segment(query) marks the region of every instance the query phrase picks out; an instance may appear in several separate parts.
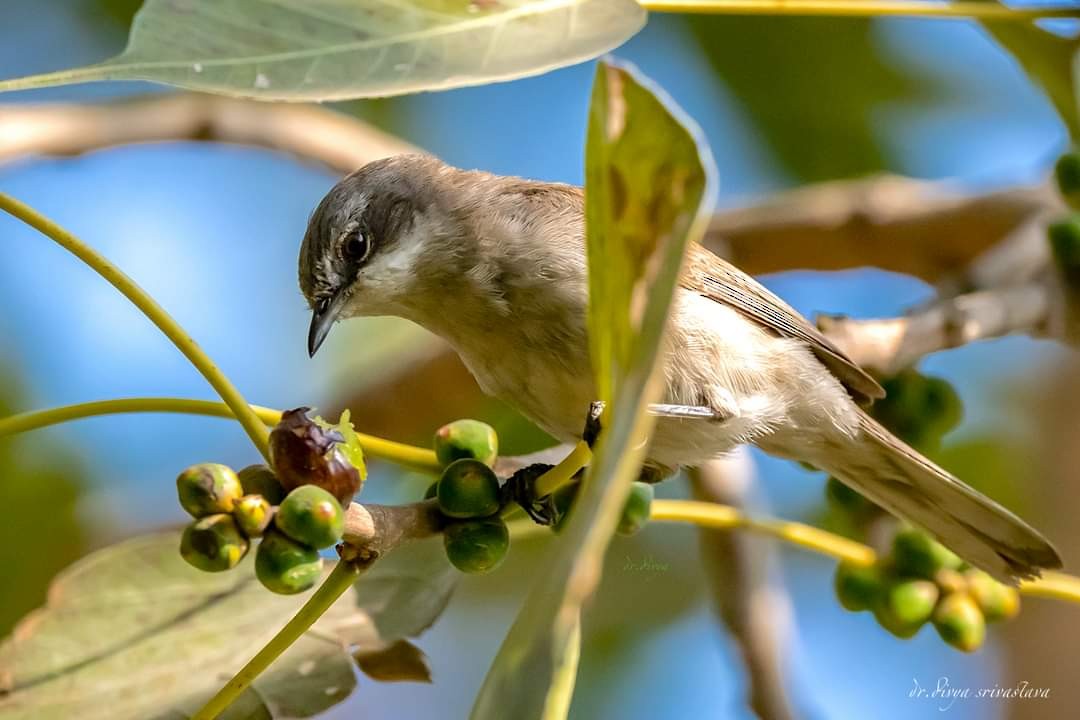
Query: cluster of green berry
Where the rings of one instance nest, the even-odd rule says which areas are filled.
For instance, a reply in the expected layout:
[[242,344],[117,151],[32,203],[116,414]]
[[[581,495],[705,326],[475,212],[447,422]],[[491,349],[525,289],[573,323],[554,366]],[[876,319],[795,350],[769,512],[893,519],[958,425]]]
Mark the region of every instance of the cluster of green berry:
[[[509,500],[493,468],[498,455],[498,436],[492,427],[480,421],[465,419],[446,424],[436,432],[433,444],[437,459],[445,465],[440,478],[427,489],[425,499],[436,498],[440,511],[448,520],[443,533],[445,550],[451,563],[465,573],[484,573],[496,568],[502,561],[509,549],[509,532],[499,513]],[[653,485],[636,482],[624,509],[617,529],[620,534],[632,535],[642,528],[649,518],[653,496]],[[557,533],[564,525],[581,483],[574,482],[556,490],[552,496],[553,528]]]
[[479,574],[491,571],[503,561],[509,549],[509,530],[499,514],[503,504],[499,479],[493,469],[498,453],[498,436],[492,427],[478,420],[462,419],[445,425],[435,432],[433,445],[437,458],[444,466],[441,477],[428,488],[425,498],[437,498],[440,512],[448,519],[443,531],[444,547],[450,562],[462,572]]
[[[842,607],[852,611],[870,610],[883,628],[900,638],[910,638],[929,620],[946,643],[969,653],[984,643],[986,623],[1009,619],[1019,611],[1019,596],[1016,590],[1000,583],[982,571],[966,566],[957,556],[920,529],[902,527],[869,500],[831,477],[825,488],[829,506],[853,534],[864,539],[881,521],[892,523],[894,532],[888,553],[873,566],[839,565],[834,584]],[[907,443],[926,453],[938,448],[944,435],[961,422],[962,405],[953,387],[943,379],[925,376],[910,368],[883,382],[887,396],[873,406],[873,416]]]
[[986,623],[1010,619],[1019,612],[1019,594],[1015,589],[1001,584],[984,572],[967,566],[959,557],[921,531],[905,527],[895,534],[889,555],[869,567],[842,562],[835,577],[835,588],[841,604],[850,611],[871,611],[882,626],[897,637],[910,638],[930,620],[945,643],[966,652],[975,651],[985,640]]
[[253,465],[236,473],[225,465],[210,463],[195,465],[183,471],[176,480],[180,505],[196,519],[184,531],[181,542],[181,554],[188,563],[201,570],[215,573],[235,567],[249,550],[252,541],[261,538],[255,560],[256,575],[265,587],[278,594],[295,594],[311,588],[321,576],[322,563],[318,550],[338,544],[344,531],[345,515],[343,508],[361,488],[365,474],[363,454],[346,412],[336,426],[307,416],[307,407],[285,412],[270,436],[269,448],[275,471],[264,465]]
[[204,463],[185,469],[176,479],[180,505],[196,519],[183,532],[180,551],[183,558],[194,567],[207,572],[218,572],[234,568],[246,554],[252,542],[261,537],[255,560],[256,575],[265,587],[277,594],[294,594],[311,588],[321,575],[321,559],[317,550],[335,545],[341,538],[344,528],[344,511],[336,498],[323,488],[308,484],[297,487],[288,493],[271,470],[263,465],[252,465],[237,473],[222,464]]

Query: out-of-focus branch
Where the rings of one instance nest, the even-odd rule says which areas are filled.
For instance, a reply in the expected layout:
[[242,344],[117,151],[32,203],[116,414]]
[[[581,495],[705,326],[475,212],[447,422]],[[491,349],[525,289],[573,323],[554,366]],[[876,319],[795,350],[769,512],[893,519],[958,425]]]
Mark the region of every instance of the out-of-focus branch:
[[121,144],[185,140],[199,140],[262,146],[316,161],[344,174],[373,160],[401,153],[419,152],[415,146],[351,117],[321,107],[289,104],[262,104],[216,96],[183,93],[98,104],[49,104],[20,106],[0,105],[0,162],[32,154],[76,154]]
[[[788,633],[785,618],[790,618],[790,606],[786,594],[770,578],[772,550],[767,541],[745,532],[701,529],[700,545],[717,612],[739,648],[748,675],[748,704],[761,720],[784,720],[795,716],[785,687],[784,648]],[[699,500],[742,508],[747,504],[754,480],[752,462],[745,449],[727,458],[713,461],[689,472],[694,497]]]
[[1026,284],[970,293],[943,300],[904,316],[880,319],[854,319],[843,316],[822,315],[817,318],[817,325],[837,346],[863,368],[887,377],[915,364],[924,356],[941,350],[958,347],[971,342],[1017,333],[1047,335],[1052,323],[1053,292],[1048,283],[1033,282]]
[[[887,176],[854,181],[839,181],[783,193],[749,207],[717,213],[704,243],[754,275],[796,269],[833,270],[869,266],[910,274],[932,283],[965,276],[971,262],[1037,216],[1060,209],[1060,202],[1049,185],[967,196],[942,183]],[[198,94],[171,94],[92,105],[56,104],[0,107],[0,162],[31,154],[74,154],[121,144],[177,140],[205,140],[268,147],[321,163],[344,174],[370,161],[395,154],[418,151],[416,147],[354,118],[320,107],[289,104],[266,104]]]
[[964,195],[945,183],[921,181],[892,175],[861,180],[825,183],[775,195],[762,203],[717,214],[711,224],[705,244],[750,274],[765,274],[795,269],[834,270],[871,266],[915,276],[933,284],[959,279],[961,284],[984,284],[967,277],[969,264],[1021,229],[1035,217],[1044,217],[1061,209],[1061,203],[1049,185],[1002,190],[981,195]]

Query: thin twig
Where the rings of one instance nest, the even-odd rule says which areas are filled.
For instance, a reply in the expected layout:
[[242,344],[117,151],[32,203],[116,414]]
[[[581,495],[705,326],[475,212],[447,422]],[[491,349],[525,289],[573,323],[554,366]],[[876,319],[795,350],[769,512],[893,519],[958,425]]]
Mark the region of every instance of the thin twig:
[[[786,720],[795,716],[785,685],[784,662],[789,625],[784,619],[790,617],[790,600],[772,576],[775,569],[772,548],[765,542],[746,533],[703,529],[700,533],[700,547],[717,612],[738,646],[747,670],[749,689],[749,706],[761,720]],[[689,472],[694,498],[702,501],[744,508],[751,499],[755,478],[753,462],[744,448],[737,454],[710,462]]]

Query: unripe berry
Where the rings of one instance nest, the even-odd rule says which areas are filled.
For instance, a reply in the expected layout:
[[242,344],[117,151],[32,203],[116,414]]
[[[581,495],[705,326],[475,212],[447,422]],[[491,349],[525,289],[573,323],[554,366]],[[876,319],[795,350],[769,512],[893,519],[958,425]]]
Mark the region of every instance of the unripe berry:
[[887,628],[902,637],[911,637],[932,616],[940,594],[938,587],[934,582],[927,580],[900,580],[887,586],[881,600],[881,610],[878,617],[886,617],[888,624]]
[[235,567],[245,555],[249,547],[248,541],[243,535],[231,515],[225,514],[215,514],[198,519],[187,527],[182,535],[180,551],[182,557],[191,565],[206,572],[221,572]]
[[294,540],[317,549],[329,547],[339,542],[344,530],[344,513],[341,506],[333,495],[322,488],[312,485],[305,485],[292,490],[279,507],[275,516],[274,523],[277,529]]
[[489,466],[493,466],[498,456],[498,438],[494,429],[485,423],[476,420],[464,419],[452,422],[441,427],[435,433],[433,445],[438,460],[445,465],[464,458],[475,459]]
[[954,553],[923,531],[913,528],[905,528],[897,531],[893,541],[893,565],[899,575],[929,579],[933,579],[937,571],[943,568],[953,570],[960,568],[963,561]]
[[985,620],[982,612],[968,593],[952,593],[947,595],[939,602],[933,617],[933,622],[941,638],[950,645],[965,652],[971,652],[980,647],[985,638]]
[[510,538],[507,526],[499,517],[449,523],[444,529],[443,533],[445,550],[450,561],[456,568],[465,573],[477,574],[489,572],[500,564],[507,554]]
[[621,535],[627,536],[634,535],[643,528],[650,518],[651,504],[654,498],[654,489],[651,484],[635,481],[622,512],[616,531]]
[[256,575],[262,584],[271,591],[280,594],[293,594],[305,591],[313,586],[321,576],[322,561],[316,549],[298,542],[272,528],[265,533],[256,553],[255,565]]
[[270,505],[279,505],[287,494],[284,488],[271,469],[267,465],[257,464],[245,467],[238,472],[238,477],[245,495],[260,495],[266,499]]
[[256,538],[261,536],[269,525],[273,516],[273,508],[266,498],[261,495],[253,494],[242,497],[234,506],[232,514],[238,526],[245,536],[249,538]]
[[1055,175],[1059,191],[1064,199],[1070,206],[1080,209],[1080,155],[1074,151],[1063,154],[1058,160],[1055,166]]
[[866,610],[875,606],[883,590],[883,578],[879,567],[875,565],[860,565],[844,562],[838,566],[834,580],[834,588],[840,603],[846,609],[853,612]]
[[1020,607],[1020,599],[1018,591],[999,582],[985,572],[972,568],[965,573],[968,583],[968,590],[988,622],[996,622],[1013,618],[1018,614]]
[[448,517],[457,518],[475,518],[491,516],[500,509],[499,481],[493,471],[481,461],[473,459],[461,459],[453,462],[445,468],[438,483],[437,495],[441,512]]
[[186,468],[177,478],[176,482],[179,501],[182,507],[193,517],[198,518],[210,515],[231,512],[235,503],[244,493],[237,475],[227,466],[214,463],[203,463]]

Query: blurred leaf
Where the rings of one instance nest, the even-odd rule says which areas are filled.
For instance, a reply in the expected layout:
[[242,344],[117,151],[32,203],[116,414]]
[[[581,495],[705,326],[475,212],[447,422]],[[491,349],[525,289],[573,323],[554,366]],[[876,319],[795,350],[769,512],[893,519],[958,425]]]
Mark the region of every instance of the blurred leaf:
[[741,104],[751,122],[783,166],[799,180],[812,181],[860,175],[885,168],[887,161],[873,118],[893,103],[931,98],[938,88],[926,78],[914,77],[882,59],[874,33],[874,20],[845,18],[695,17],[690,26],[717,73]]
[[[253,577],[250,556],[234,572],[206,574],[189,567],[178,555],[179,533],[165,533],[135,538],[92,554],[57,577],[51,589],[47,607],[27,617],[0,649],[0,711],[2,719],[105,719],[188,718],[294,614],[307,597],[271,595]],[[382,648],[429,625],[445,606],[455,575],[444,558],[440,564],[441,547],[419,543],[410,552],[386,556],[371,576],[365,576],[261,677],[223,717],[235,720],[242,718],[309,717],[344,700],[355,686],[351,649]],[[418,601],[400,602],[416,593],[428,596]]]
[[[88,532],[79,514],[79,501],[84,493],[84,471],[56,434],[0,438],[0,506],[8,510],[0,527],[0,563],[5,575],[0,606],[0,637],[7,634],[19,618],[43,602],[49,581],[60,570],[85,553]],[[23,399],[12,396],[12,390],[21,386],[19,375],[0,367],[0,416],[6,416],[24,405]]]
[[1074,70],[1079,58],[1076,41],[1045,31],[1032,23],[983,20],[981,24],[990,35],[1015,58],[1033,82],[1041,86],[1055,108],[1073,138],[1080,137],[1080,119],[1078,115],[1078,99],[1080,88],[1074,84]]
[[376,651],[357,651],[354,655],[354,659],[361,670],[371,678],[383,682],[411,681],[431,683],[431,673],[424,653],[413,644],[405,640],[398,640],[387,647]]
[[573,512],[513,625],[486,678],[472,712],[472,718],[563,718],[572,689],[580,637],[580,609],[596,588],[605,553],[632,482],[640,469],[652,420],[643,409],[661,390],[660,342],[687,244],[700,238],[712,205],[712,163],[697,132],[668,99],[627,68],[601,61],[594,83],[586,148],[586,218],[590,284],[589,334],[600,397],[608,403],[593,460]]
[[381,96],[479,84],[536,74],[585,60],[618,46],[645,25],[645,10],[634,0],[423,0],[403,4],[392,0],[311,0],[289,3],[260,0],[147,0],[134,19],[127,49],[119,56],[91,66],[0,82],[0,91],[102,80],[150,80],[202,91],[267,100],[323,100]]

